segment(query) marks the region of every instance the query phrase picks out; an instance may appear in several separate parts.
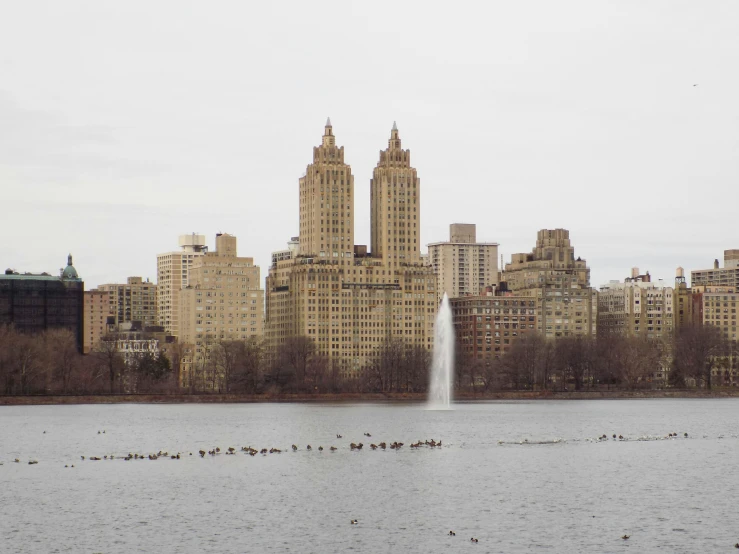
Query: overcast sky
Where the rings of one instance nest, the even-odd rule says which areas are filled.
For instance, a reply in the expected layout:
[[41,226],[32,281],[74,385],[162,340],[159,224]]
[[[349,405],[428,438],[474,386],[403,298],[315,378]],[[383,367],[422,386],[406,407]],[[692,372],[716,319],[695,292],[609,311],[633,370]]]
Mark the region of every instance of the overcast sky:
[[691,1],[389,2],[99,1],[3,2],[0,19],[0,265],[23,271],[58,271],[70,251],[87,288],[137,275],[156,280],[156,254],[176,250],[179,233],[204,233],[212,249],[217,231],[237,235],[240,256],[253,256],[266,277],[272,252],[298,233],[298,185],[329,116],[355,178],[355,243],[369,244],[369,180],[395,120],[421,179],[421,244],[447,240],[450,222],[477,223],[478,240],[498,242],[507,262],[512,253],[531,251],[539,228],[569,228],[576,255],[588,260],[594,286],[627,276],[632,265],[672,283],[675,267],[706,268],[728,248],[739,248],[739,1]]

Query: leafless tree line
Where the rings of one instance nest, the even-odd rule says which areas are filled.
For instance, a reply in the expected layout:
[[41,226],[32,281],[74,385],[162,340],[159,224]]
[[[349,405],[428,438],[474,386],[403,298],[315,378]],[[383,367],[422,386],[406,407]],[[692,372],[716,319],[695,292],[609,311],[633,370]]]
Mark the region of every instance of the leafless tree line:
[[96,351],[88,355],[78,353],[76,338],[68,329],[51,329],[38,334],[21,333],[12,325],[0,326],[0,395],[67,394],[151,393],[170,392],[176,388],[176,379],[169,360],[165,355],[155,356],[146,352],[135,356],[126,364],[123,355],[116,350],[115,341],[103,341]]
[[[319,352],[312,338],[301,336],[291,337],[274,353],[261,340],[225,341],[212,346],[208,356],[192,366],[187,388],[180,389],[180,363],[184,355],[184,347],[178,344],[166,345],[166,355],[138,354],[126,361],[113,340],[103,340],[95,352],[83,356],[78,353],[74,335],[67,330],[57,329],[34,335],[18,332],[13,326],[0,326],[0,395],[52,394],[221,393],[241,394],[366,392],[371,393],[424,393],[428,388],[431,353],[421,346],[394,339],[387,340],[376,349],[369,363],[361,369],[343,365],[346,361],[328,358]],[[552,341],[535,332],[520,338],[506,355],[498,359],[473,359],[457,348],[455,388],[460,391],[482,392],[508,390],[586,390],[731,386],[739,383],[739,353],[736,342],[727,340],[717,328],[708,326],[682,327],[671,340],[651,341],[644,338],[615,335],[565,337]]]
[[318,350],[313,339],[305,336],[295,336],[289,338],[272,353],[261,340],[225,341],[210,346],[207,356],[202,356],[193,366],[189,386],[192,393],[206,393],[269,394],[290,393],[311,394],[353,392],[424,392],[427,388],[430,353],[421,346],[410,345],[399,340],[389,340],[378,347],[368,366],[354,369],[347,360],[326,357]]
[[553,391],[576,390],[632,389],[697,386],[710,389],[713,385],[730,386],[739,381],[739,369],[736,342],[727,340],[718,328],[707,326],[688,326],[680,329],[678,333],[666,340],[652,340],[642,337],[629,337],[616,334],[606,334],[595,337],[583,336],[565,337],[549,341],[540,334],[532,333],[520,338],[507,354],[498,359],[474,359],[461,353],[457,360],[456,387],[461,390],[482,391],[507,390],[549,390]]

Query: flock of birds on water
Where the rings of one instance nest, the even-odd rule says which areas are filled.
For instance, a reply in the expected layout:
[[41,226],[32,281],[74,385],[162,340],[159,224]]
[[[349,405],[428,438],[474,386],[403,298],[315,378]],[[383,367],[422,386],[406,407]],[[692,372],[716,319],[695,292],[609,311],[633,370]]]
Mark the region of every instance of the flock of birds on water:
[[[137,452],[130,452],[123,456],[114,454],[99,456],[80,456],[81,461],[121,460],[125,461],[136,460],[157,460],[161,458],[178,460],[186,455],[181,452],[171,454],[167,451],[160,450],[156,453],[141,454]],[[257,449],[250,446],[242,446],[239,451],[251,456],[283,453],[283,450],[275,447]],[[229,455],[237,455],[236,447],[229,447],[222,451],[220,447],[214,447],[208,451],[201,449],[196,453],[202,458],[206,456]],[[390,443],[384,442],[372,443],[368,445],[371,450],[400,450],[406,443],[395,441]],[[442,441],[433,439],[419,440],[409,445],[413,450],[424,447],[435,448],[442,448]],[[361,451],[365,445],[361,442],[357,443],[351,442],[348,448],[352,451]],[[293,452],[301,450],[295,443],[290,446]],[[38,465],[38,460],[30,459],[28,465]],[[327,450],[334,452],[339,449],[335,446],[331,445]],[[309,443],[305,448],[306,452],[314,450]],[[320,445],[315,449],[319,452],[324,452],[324,447]],[[66,464],[64,468],[75,468],[74,464]],[[20,459],[16,458],[12,461],[20,464]],[[343,439],[342,435],[337,434],[336,439]],[[371,437],[371,433],[365,432],[364,436]],[[106,430],[96,432],[98,434],[105,434]],[[189,452],[188,456],[193,456],[193,452]]]
[[[185,455],[180,452],[173,454],[160,450],[156,453],[142,454],[130,452],[124,456],[107,455],[99,456],[80,457],[82,461],[88,460],[95,461],[121,459],[125,461],[138,460],[179,459]],[[603,434],[595,438],[586,438],[585,442],[630,441],[645,441],[683,439],[689,439],[687,431],[680,435],[674,431],[665,435],[644,435],[634,438],[626,437],[615,433],[610,436]],[[535,440],[524,439],[519,441],[509,441],[499,440],[497,445],[542,445],[564,443],[567,439]],[[257,449],[250,446],[242,446],[239,451],[251,456],[283,453],[283,450],[274,447]],[[215,447],[210,450],[200,450],[196,453],[202,458],[206,456],[231,455],[237,455],[236,447],[229,447],[223,451],[219,447]],[[383,442],[368,444],[371,450],[398,450],[405,446],[403,442],[395,441],[390,444]],[[442,440],[419,440],[409,445],[413,449],[425,447],[434,448],[442,448]],[[361,451],[365,445],[361,442],[357,443],[351,442],[348,448],[352,451]],[[290,446],[293,452],[301,450],[295,443]],[[30,459],[28,465],[38,465],[38,460]],[[333,453],[339,449],[332,445],[327,449]],[[351,518],[350,525],[359,525],[359,521]],[[479,538],[471,537],[470,543],[479,543]],[[305,451],[312,451],[313,447],[309,444],[305,447]],[[620,538],[625,541],[632,536],[625,534]],[[456,536],[455,531],[449,530],[448,536]],[[316,450],[320,452],[324,451],[324,447],[319,445]],[[74,464],[66,464],[65,468],[75,468]],[[364,436],[371,438],[371,434],[365,431]],[[337,439],[343,439],[342,434],[336,434]],[[20,463],[20,459],[14,458],[13,463]],[[733,546],[739,550],[739,542]],[[105,430],[96,433],[105,435]],[[189,452],[188,456],[193,456],[193,452]],[[719,440],[725,435],[718,435]],[[706,434],[702,438],[709,438]],[[736,434],[731,437],[737,438]],[[580,440],[574,439],[575,443]]]
[[[643,435],[636,437],[627,437],[620,434],[612,434],[610,438],[606,433],[595,438],[590,438],[584,439],[584,442],[602,443],[602,442],[615,441],[621,442],[636,441],[636,442],[647,441],[672,440],[681,438],[688,440],[689,436],[687,432],[680,434],[671,432],[666,435]],[[533,440],[525,439],[513,441],[499,440],[497,445],[543,445],[556,444],[568,442],[583,442],[581,439],[569,439],[558,438],[549,440]],[[717,439],[724,439],[725,435],[719,435]],[[703,435],[703,438],[709,438],[708,435]],[[737,435],[732,435],[732,438],[737,438]]]
[[[620,442],[635,441],[650,441],[684,439],[688,439],[690,435],[686,432],[682,433],[672,432],[665,435],[643,435],[635,437],[630,437],[614,433],[609,437],[606,433],[594,438],[578,439],[569,439],[559,438],[544,440],[531,440],[527,438],[518,440],[497,440],[498,446],[536,445],[550,445],[571,442],[585,442],[598,443],[614,441]],[[186,455],[181,452],[174,454],[161,450],[155,453],[142,454],[135,452],[130,452],[125,455],[81,456],[81,460],[99,461],[120,459],[125,461],[136,460],[157,460],[161,458],[180,459]],[[283,453],[283,449],[274,447],[257,449],[250,446],[242,446],[239,451],[251,456]],[[236,448],[230,447],[222,451],[219,446],[208,450],[200,450],[196,453],[202,458],[206,456],[216,456],[220,454],[233,455],[238,454]],[[371,450],[400,450],[406,443],[395,441],[391,443],[384,442],[367,444]],[[425,447],[434,448],[442,448],[442,440],[418,440],[418,441],[409,445],[412,450]],[[366,445],[362,442],[351,442],[348,447],[352,451],[361,451]],[[326,450],[333,452],[338,450],[337,446],[332,445],[325,449],[321,444],[315,450],[319,452]],[[38,465],[38,460],[28,459],[28,465]],[[295,443],[290,446],[293,452],[301,450]],[[315,449],[309,443],[305,448],[307,452]],[[364,436],[371,438],[371,434],[365,431]],[[343,439],[342,434],[336,434],[337,439]],[[73,468],[76,466],[67,464],[63,467]],[[716,438],[725,439],[725,435],[721,434]],[[12,461],[20,464],[20,459],[16,458]],[[104,429],[97,434],[106,434]],[[738,438],[738,435],[731,435],[732,438]],[[193,452],[189,452],[188,456],[193,456]],[[709,435],[702,435],[705,440]],[[0,460],[0,467],[5,463]]]
[[[686,432],[680,434],[676,432],[671,432],[666,435],[643,435],[636,437],[630,437],[615,433],[610,436],[603,434],[595,438],[585,438],[584,442],[599,443],[613,441],[623,442],[630,441],[646,441],[688,439],[690,435]],[[124,461],[137,460],[157,460],[161,458],[180,459],[186,455],[181,452],[171,454],[166,451],[159,450],[155,453],[142,454],[135,452],[130,452],[125,455],[81,456],[82,461],[88,460],[92,461],[111,460],[119,459]],[[583,439],[570,439],[557,438],[546,440],[498,440],[496,444],[500,446],[513,445],[549,445],[570,442],[583,442]],[[283,453],[283,449],[274,447],[257,449],[250,446],[242,446],[239,451],[251,456]],[[200,450],[196,453],[202,458],[206,456],[229,455],[237,455],[237,450],[233,446],[221,451],[219,446],[208,450]],[[400,450],[406,443],[395,441],[390,443],[384,442],[372,443],[368,445],[371,450]],[[418,441],[409,445],[412,450],[425,447],[434,448],[442,448],[442,440],[418,440]],[[361,451],[366,445],[362,442],[351,442],[348,448],[352,451]],[[322,452],[326,450],[333,452],[339,450],[333,444],[326,449],[320,444],[315,450]],[[38,460],[28,459],[28,465],[38,465]],[[301,450],[295,443],[290,446],[293,452]],[[315,449],[309,444],[304,448],[307,452]],[[365,431],[364,436],[371,438],[371,434]],[[336,434],[337,439],[343,439],[342,434]],[[14,458],[13,463],[20,463],[20,459]],[[76,466],[67,464],[65,468],[73,468]],[[726,438],[723,434],[716,437],[720,439]],[[105,434],[106,430],[101,430],[97,434]],[[189,452],[188,456],[193,456],[193,452]],[[705,440],[709,435],[702,435]],[[5,463],[0,460],[0,467]],[[738,435],[731,435],[733,439]]]

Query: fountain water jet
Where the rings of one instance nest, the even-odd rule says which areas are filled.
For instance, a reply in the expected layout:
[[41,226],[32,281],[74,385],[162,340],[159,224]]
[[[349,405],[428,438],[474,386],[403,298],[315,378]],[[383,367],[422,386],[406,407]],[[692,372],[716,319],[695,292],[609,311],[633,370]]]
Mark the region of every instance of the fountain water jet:
[[455,336],[452,318],[452,313],[447,295],[445,292],[435,322],[435,332],[433,356],[430,377],[430,387],[428,401],[428,408],[433,409],[451,409],[451,400],[452,378],[454,367],[454,358]]

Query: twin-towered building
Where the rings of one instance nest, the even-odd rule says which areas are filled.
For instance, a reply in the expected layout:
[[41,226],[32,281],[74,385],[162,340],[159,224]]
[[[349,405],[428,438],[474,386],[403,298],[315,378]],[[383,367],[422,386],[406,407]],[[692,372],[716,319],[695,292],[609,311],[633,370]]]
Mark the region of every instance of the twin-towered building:
[[411,166],[410,151],[402,148],[397,126],[393,124],[387,149],[382,151],[370,182],[371,248],[354,244],[354,179],[350,165],[345,163],[344,147],[337,147],[332,125],[328,119],[320,145],[313,149],[313,162],[307,166],[305,176],[299,179],[299,236],[292,243],[300,243],[294,256],[282,255],[273,259],[266,285],[266,336],[270,347],[276,352],[294,335],[313,338],[318,352],[337,366],[344,378],[355,378],[368,363],[376,348],[386,341],[394,339],[428,349],[432,347],[434,319],[437,307],[436,278],[432,269],[421,262],[420,241],[420,182],[416,169]]

